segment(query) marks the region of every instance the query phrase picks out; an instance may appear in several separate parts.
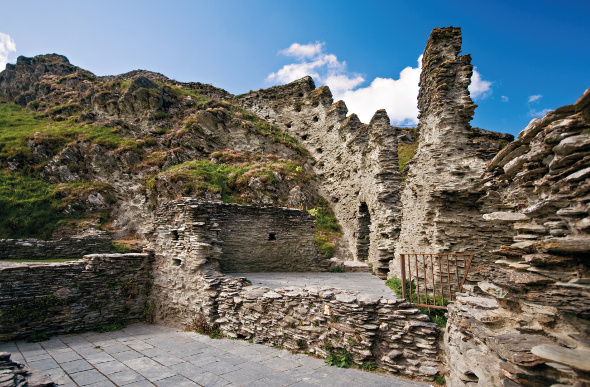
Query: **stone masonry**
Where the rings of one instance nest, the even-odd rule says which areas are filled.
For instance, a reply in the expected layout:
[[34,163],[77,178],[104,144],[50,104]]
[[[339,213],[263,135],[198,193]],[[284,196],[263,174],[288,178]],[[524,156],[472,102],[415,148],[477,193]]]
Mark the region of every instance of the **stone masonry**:
[[325,287],[300,288],[292,286],[272,290],[266,287],[246,286],[244,281],[236,278],[226,277],[221,279],[216,298],[218,317],[214,322],[228,336],[315,354],[326,357],[332,349],[343,349],[352,354],[354,363],[360,365],[371,362],[388,371],[409,375],[429,378],[440,372],[437,339],[439,328],[429,318],[404,300]]
[[[399,188],[401,180],[398,170],[397,143],[398,130],[390,125],[388,116],[384,110],[377,111],[369,124],[363,124],[355,114],[347,115],[347,108],[342,100],[334,103],[329,88],[325,86],[316,89],[312,77],[306,77],[287,85],[251,92],[237,99],[242,106],[277,126],[299,140],[309,151],[316,161],[315,170],[320,179],[322,195],[328,199],[343,229],[343,238],[355,260],[368,262],[373,265],[373,271],[382,278],[386,278],[389,268],[389,261],[393,258],[401,220]],[[340,255],[345,259],[347,252],[341,250]]]
[[514,142],[500,152],[487,166],[481,187],[488,195],[498,197],[500,204],[491,212],[482,215],[482,222],[510,227],[512,240],[490,253],[496,254],[496,262],[480,270],[483,278],[471,292],[449,308],[449,322],[445,342],[450,374],[450,384],[454,386],[495,385],[526,386],[569,385],[590,381],[590,366],[588,362],[590,335],[590,279],[588,259],[590,255],[590,133],[590,88],[575,104],[562,107],[540,119],[533,120]]
[[404,300],[323,287],[315,289],[291,287],[274,290],[265,287],[249,286],[246,279],[225,276],[218,270],[225,268],[276,269],[287,268],[292,271],[312,270],[317,271],[326,270],[328,261],[313,254],[313,219],[304,211],[276,208],[259,208],[184,199],[161,206],[157,214],[158,224],[151,237],[155,256],[153,293],[156,321],[183,328],[206,325],[219,328],[224,335],[304,351],[326,357],[330,348],[349,351],[357,364],[372,362],[389,371],[430,378],[439,372],[438,345],[439,329],[429,318]]
[[88,255],[80,261],[48,264],[23,264],[0,268],[0,341],[26,338],[33,334],[43,333],[52,335],[97,329],[104,325],[121,322],[143,321],[151,308],[148,299],[151,289],[152,255],[134,253],[132,254],[102,254]]
[[[473,128],[469,124],[476,106],[470,98],[468,88],[472,73],[471,59],[469,55],[458,56],[462,41],[460,28],[434,28],[425,48],[418,101],[420,123],[418,127],[420,134],[418,151],[409,164],[409,174],[402,193],[403,213],[401,232],[396,249],[396,254],[437,253],[458,253],[475,254],[472,266],[477,267],[488,264],[493,258],[490,251],[510,239],[506,226],[501,225],[483,225],[479,209],[483,200],[479,188],[480,177],[484,172],[486,164],[512,136]],[[399,259],[392,261],[391,271],[399,276]]]
[[47,241],[35,239],[0,239],[0,260],[10,259],[11,260],[29,259],[33,260],[58,259],[78,259],[87,254],[102,253],[108,253],[112,251],[111,242],[111,238],[108,233],[100,230],[94,230],[91,234],[48,240]]
[[187,198],[165,204],[158,209],[156,226],[151,236],[156,258],[154,277],[154,296],[158,320],[178,326],[185,326],[198,311],[209,315],[215,315],[215,286],[220,275],[219,270],[272,271],[326,271],[330,266],[330,261],[325,259],[314,243],[314,219],[305,211],[282,208],[246,206],[207,202]]

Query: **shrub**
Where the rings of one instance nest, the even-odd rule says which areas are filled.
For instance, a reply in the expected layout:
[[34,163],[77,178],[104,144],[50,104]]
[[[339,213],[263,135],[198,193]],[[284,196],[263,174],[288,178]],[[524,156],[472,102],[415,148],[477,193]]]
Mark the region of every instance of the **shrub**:
[[326,348],[328,352],[328,355],[325,360],[325,363],[331,366],[334,366],[342,368],[349,368],[353,363],[353,359],[352,355],[346,349],[342,348],[333,348],[329,347],[331,348]]

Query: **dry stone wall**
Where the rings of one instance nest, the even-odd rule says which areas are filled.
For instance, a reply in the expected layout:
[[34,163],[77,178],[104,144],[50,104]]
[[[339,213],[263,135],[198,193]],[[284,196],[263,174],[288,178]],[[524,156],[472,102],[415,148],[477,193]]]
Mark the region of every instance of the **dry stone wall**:
[[575,104],[560,108],[540,119],[533,120],[514,142],[504,149],[488,164],[482,187],[489,195],[499,198],[500,205],[482,216],[484,223],[509,225],[513,239],[493,252],[496,256],[495,263],[482,270],[483,280],[449,309],[449,326],[445,340],[448,361],[451,371],[449,384],[454,386],[493,385],[527,386],[570,385],[583,382],[590,383],[590,367],[588,361],[590,337],[590,273],[588,259],[590,252],[590,88]]
[[107,253],[111,252],[111,238],[106,232],[97,230],[90,235],[86,235],[70,237],[66,237],[55,240],[50,240],[46,241],[35,239],[0,239],[0,260],[10,260],[33,259],[37,260],[52,259],[77,259],[82,257],[87,254],[100,253]]
[[314,241],[314,220],[307,212],[293,209],[270,207],[262,207],[206,202],[186,198],[164,204],[158,211],[155,229],[150,236],[156,256],[154,288],[158,320],[175,325],[187,324],[198,313],[207,310],[206,315],[214,314],[210,307],[216,303],[214,291],[210,294],[209,290],[214,288],[220,275],[219,271],[327,271],[330,267],[330,263],[317,248]]
[[244,280],[225,276],[221,281],[217,298],[218,318],[214,321],[226,335],[232,337],[252,340],[256,342],[319,355],[326,358],[332,348],[339,350],[343,349],[352,355],[354,363],[360,365],[371,362],[388,371],[407,375],[431,378],[440,371],[440,365],[437,338],[440,330],[436,324],[429,322],[429,318],[403,299],[388,299],[378,296],[324,287],[297,288],[291,286],[273,290],[265,287],[244,286]]
[[[462,41],[460,28],[434,28],[424,51],[418,103],[420,122],[418,128],[420,134],[418,150],[409,164],[409,173],[402,192],[403,214],[401,233],[397,242],[396,254],[437,253],[456,253],[475,254],[473,265],[476,269],[494,259],[489,251],[510,240],[508,229],[502,225],[482,225],[480,208],[487,205],[489,200],[480,190],[480,177],[484,173],[486,164],[512,136],[471,127],[469,124],[476,106],[470,98],[468,88],[472,73],[471,59],[469,55],[459,56]],[[400,274],[399,258],[391,263],[391,270],[396,276]],[[474,281],[478,276],[471,276]]]
[[5,341],[25,338],[35,333],[43,333],[53,335],[97,329],[104,325],[121,322],[145,321],[145,313],[150,311],[149,295],[151,288],[152,255],[144,253],[130,254],[101,254],[87,255],[81,261],[49,264],[24,264],[0,268],[0,341]]
[[286,85],[251,92],[236,99],[242,106],[268,121],[273,123],[300,141],[316,160],[314,167],[320,179],[322,195],[328,199],[343,229],[343,237],[346,247],[340,251],[340,257],[350,259],[347,255],[352,254],[352,259],[370,262],[376,274],[385,279],[389,268],[389,261],[393,258],[395,249],[394,244],[398,237],[401,217],[399,188],[401,180],[398,170],[397,145],[398,129],[391,126],[385,110],[377,111],[369,124],[363,124],[355,114],[347,116],[347,108],[342,100],[334,103],[329,88],[325,86],[317,88],[310,76]]

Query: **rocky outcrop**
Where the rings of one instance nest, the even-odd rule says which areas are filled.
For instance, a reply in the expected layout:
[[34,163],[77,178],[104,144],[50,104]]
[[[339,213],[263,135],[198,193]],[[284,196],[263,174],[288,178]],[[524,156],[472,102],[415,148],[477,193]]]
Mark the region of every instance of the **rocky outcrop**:
[[328,200],[343,228],[343,237],[354,260],[368,261],[377,275],[385,279],[389,268],[389,262],[394,256],[394,243],[398,236],[401,220],[399,189],[401,180],[398,170],[397,147],[397,130],[391,126],[385,110],[378,110],[368,125],[361,123],[355,113],[347,117],[347,109],[343,101],[334,102],[327,86],[316,88],[311,77],[306,77],[287,85],[251,92],[236,99],[240,105],[271,122],[300,141],[309,151],[316,161],[314,167],[320,180],[321,192]]
[[[420,122],[418,128],[420,135],[418,151],[409,164],[409,174],[402,192],[403,214],[401,233],[397,242],[396,253],[457,253],[476,254],[472,265],[476,268],[484,266],[494,258],[489,251],[508,241],[507,229],[501,225],[482,225],[480,207],[485,206],[488,199],[480,191],[480,178],[484,171],[486,164],[512,136],[473,128],[469,124],[476,106],[470,98],[468,88],[472,73],[471,59],[469,55],[458,56],[461,49],[461,32],[459,28],[434,28],[424,51],[418,106],[420,111]],[[391,267],[393,274],[400,275],[399,260],[393,260]]]
[[47,373],[37,370],[32,369],[10,359],[11,355],[5,352],[0,352],[0,386],[5,387],[51,387],[55,385],[50,379],[49,375]]
[[510,229],[512,240],[491,252],[497,256],[494,263],[479,270],[483,278],[472,290],[477,296],[461,298],[449,308],[449,326],[445,340],[449,365],[451,369],[450,384],[454,386],[499,385],[543,386],[555,384],[571,385],[577,382],[590,382],[587,352],[590,341],[590,280],[588,258],[590,254],[590,229],[588,220],[590,213],[590,133],[590,89],[574,104],[560,108],[540,119],[533,120],[517,138],[488,163],[482,183],[482,190],[489,196],[496,197],[499,205],[488,208],[492,211],[481,217],[490,224],[503,224]]

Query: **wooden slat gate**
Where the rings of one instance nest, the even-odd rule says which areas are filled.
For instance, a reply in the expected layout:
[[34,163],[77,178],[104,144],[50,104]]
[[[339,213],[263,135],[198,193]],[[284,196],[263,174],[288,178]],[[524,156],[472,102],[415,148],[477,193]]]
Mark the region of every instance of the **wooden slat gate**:
[[446,305],[454,300],[454,294],[461,291],[467,277],[473,258],[473,254],[400,254],[401,264],[402,296],[417,306],[442,309],[447,309]]

